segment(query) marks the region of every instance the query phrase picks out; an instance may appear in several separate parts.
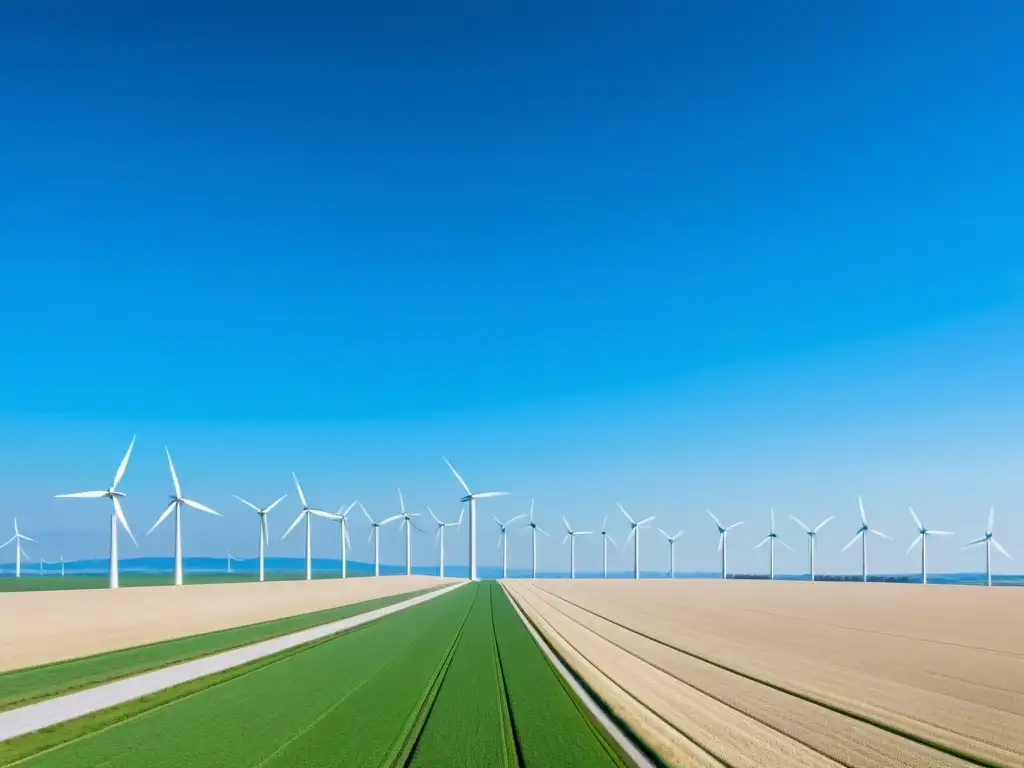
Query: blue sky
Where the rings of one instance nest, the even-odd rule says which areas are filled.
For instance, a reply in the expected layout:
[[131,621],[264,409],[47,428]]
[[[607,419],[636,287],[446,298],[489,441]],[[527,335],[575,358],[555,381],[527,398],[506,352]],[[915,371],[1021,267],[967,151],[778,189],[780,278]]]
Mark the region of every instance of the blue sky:
[[[790,513],[810,521],[837,514],[819,544],[822,570],[857,570],[856,553],[837,554],[855,530],[859,492],[878,526],[898,539],[871,551],[879,569],[911,569],[909,503],[932,525],[980,536],[990,504],[999,508],[997,539],[1024,557],[1024,525],[1018,521],[1024,314],[1020,60],[1013,37],[1024,11],[1010,2],[807,3],[771,8],[761,3],[490,3],[485,5],[388,3],[377,10],[298,2],[286,16],[258,3],[107,3],[107,13],[52,1],[0,9],[0,233],[5,299],[0,305],[0,348],[9,364],[0,381],[3,530],[16,512],[48,558],[106,554],[105,507],[50,498],[107,482],[133,433],[140,437],[125,483],[127,515],[138,535],[157,518],[170,484],[161,449],[170,446],[187,491],[226,514],[226,520],[186,518],[186,555],[254,551],[256,526],[230,494],[265,501],[292,492],[272,528],[283,533],[295,501],[289,473],[296,470],[312,502],[333,508],[357,496],[379,515],[394,511],[400,484],[410,505],[458,516],[458,490],[439,457],[447,453],[473,485],[516,492],[481,509],[512,517],[537,499],[538,516],[553,534],[564,511],[577,526],[597,526],[607,514],[625,537],[614,502],[688,533],[676,555],[682,568],[714,568],[716,536],[704,509],[747,522],[733,540],[731,559],[743,571],[763,566],[757,543],[772,505],[798,554],[779,556],[784,570],[800,570],[805,559]],[[933,568],[962,570],[983,562],[956,537],[929,550]],[[141,554],[170,554],[170,527],[143,540]],[[315,542],[316,555],[336,552],[336,534],[326,522]],[[599,564],[599,543],[582,542],[576,552],[581,568]],[[383,557],[397,562],[403,548],[395,530],[382,536]],[[497,560],[496,529],[482,528],[481,556]],[[544,562],[568,561],[558,536],[540,550]],[[275,554],[300,554],[298,538],[272,543]],[[511,558],[527,562],[528,536],[510,545]],[[417,562],[434,561],[427,537],[416,542]],[[370,554],[358,528],[356,558]]]

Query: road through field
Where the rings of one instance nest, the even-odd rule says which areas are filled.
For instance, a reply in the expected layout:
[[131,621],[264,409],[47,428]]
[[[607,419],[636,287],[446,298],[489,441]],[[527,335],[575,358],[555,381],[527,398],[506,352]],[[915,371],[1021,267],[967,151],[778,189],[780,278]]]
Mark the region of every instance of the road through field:
[[[969,630],[948,620],[964,598],[929,594],[938,588],[899,590],[900,585],[680,582],[581,581],[507,582],[531,613],[593,664],[577,657],[578,673],[595,677],[596,669],[633,695],[632,716],[656,717],[724,763],[732,765],[780,765],[917,766],[1022,765],[1024,671],[1020,654],[1013,652],[1014,632],[1019,641],[1022,627],[999,617],[994,622],[1005,634],[995,639],[980,625]],[[913,598],[932,600],[927,610],[900,607]],[[967,616],[978,609],[966,604]]]
[[457,579],[441,579],[430,576],[392,576],[376,578],[207,584],[110,590],[83,590],[0,593],[0,614],[20,617],[16,621],[6,622],[0,636],[0,671],[11,670],[286,617],[441,585],[459,583]]

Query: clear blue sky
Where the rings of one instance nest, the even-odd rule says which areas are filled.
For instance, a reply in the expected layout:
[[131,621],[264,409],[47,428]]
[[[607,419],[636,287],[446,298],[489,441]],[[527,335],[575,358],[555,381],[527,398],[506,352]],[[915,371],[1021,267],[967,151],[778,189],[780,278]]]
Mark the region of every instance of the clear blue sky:
[[[169,444],[188,493],[224,512],[227,520],[186,517],[185,554],[252,553],[256,527],[230,493],[265,501],[292,492],[271,529],[281,533],[294,513],[293,469],[314,503],[332,508],[357,496],[381,516],[395,511],[399,484],[411,505],[457,516],[458,489],[439,458],[447,453],[474,487],[516,492],[480,510],[511,517],[537,498],[538,519],[556,535],[558,513],[588,528],[610,515],[620,542],[626,532],[614,501],[687,534],[677,556],[683,569],[715,567],[715,534],[703,508],[747,522],[733,540],[732,560],[740,570],[762,567],[762,552],[750,553],[775,505],[782,532],[801,554],[779,556],[785,571],[804,568],[803,547],[789,513],[811,521],[837,514],[820,541],[822,570],[857,570],[857,554],[836,552],[856,528],[856,494],[863,493],[876,524],[898,540],[873,547],[874,564],[893,571],[916,565],[902,555],[914,534],[905,506],[913,503],[930,525],[979,536],[990,503],[998,506],[997,539],[1024,557],[1021,376],[1024,371],[1024,154],[1021,150],[1024,67],[1017,48],[1024,10],[1013,2],[847,2],[481,3],[386,3],[373,10],[335,5],[207,2],[17,3],[0,9],[0,348],[7,363],[0,381],[3,532],[16,512],[48,558],[106,555],[105,505],[52,500],[53,493],[105,486],[133,433],[138,449],[125,481],[127,514],[138,536],[158,515],[170,483],[161,449]],[[983,562],[959,537],[930,549],[933,568],[962,570]],[[170,554],[170,526],[142,542],[142,554]],[[326,522],[316,530],[316,555],[336,553],[336,532]],[[542,546],[543,565],[568,560],[559,535]],[[382,536],[384,559],[397,562],[403,549],[395,530]],[[497,559],[496,530],[482,525],[483,558]],[[579,544],[580,567],[599,564],[597,541]],[[299,536],[272,545],[275,554],[300,554]],[[435,561],[425,536],[414,544],[418,563]],[[525,565],[529,541],[523,533],[509,551]],[[358,525],[356,558],[370,555]]]

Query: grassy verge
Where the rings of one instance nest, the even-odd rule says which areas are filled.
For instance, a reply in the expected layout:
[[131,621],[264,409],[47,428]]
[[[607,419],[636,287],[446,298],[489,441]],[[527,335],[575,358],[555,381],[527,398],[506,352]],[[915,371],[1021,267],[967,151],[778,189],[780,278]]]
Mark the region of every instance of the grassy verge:
[[113,720],[63,723],[64,744],[56,740],[62,734],[50,733],[48,743],[38,741],[39,733],[6,743],[5,764],[10,764],[12,747],[48,749],[25,759],[21,765],[37,768],[80,768],[105,767],[186,768],[215,765],[219,768],[272,768],[347,765],[388,765],[424,707],[424,694],[443,674],[445,656],[450,656],[475,597],[473,588],[460,588],[446,595],[269,661],[265,659],[235,670],[233,676],[189,693],[181,685],[172,701],[124,704]]
[[197,635],[39,666],[16,670],[0,674],[0,712],[55,696],[95,686],[104,683],[325,624],[396,603],[432,589],[389,596],[330,609],[209,633]]

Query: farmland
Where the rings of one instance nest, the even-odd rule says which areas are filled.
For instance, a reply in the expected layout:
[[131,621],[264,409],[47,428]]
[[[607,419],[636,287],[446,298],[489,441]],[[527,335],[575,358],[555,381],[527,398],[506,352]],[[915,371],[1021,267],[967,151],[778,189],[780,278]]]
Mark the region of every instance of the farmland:
[[132,589],[0,593],[0,607],[19,621],[6,623],[0,638],[0,671],[34,666],[303,614],[456,582],[423,576],[367,579],[191,585],[179,587],[140,587]]
[[[451,766],[463,765],[614,766],[623,764],[550,668],[496,583],[473,584],[266,663],[255,663],[235,676],[135,713],[125,704],[121,721],[89,734],[78,724],[66,724],[69,742],[53,746],[54,733],[46,734],[48,750],[18,763],[35,768],[89,766],[239,766],[414,765]],[[36,736],[30,735],[6,744],[8,760],[25,755]]]
[[1021,615],[1023,595],[1015,590],[967,590],[955,587],[884,584],[617,580],[585,581],[505,582],[507,588],[547,640],[616,717],[670,764],[743,767],[838,766],[865,768],[908,766],[1018,766],[1024,764],[1024,625]]
[[[0,592],[22,592],[93,589],[106,589],[109,583],[107,574],[82,574],[70,573],[62,577],[53,573],[41,576],[30,571],[23,573],[21,578],[13,578],[9,573],[0,578]],[[238,570],[232,573],[208,571],[185,572],[183,582],[187,585],[257,582],[258,572]],[[131,572],[121,572],[118,585],[122,588],[173,586],[173,573]],[[304,580],[304,571],[297,569],[286,571],[266,571],[266,581],[295,581]],[[319,570],[312,573],[314,579],[340,579],[337,570]],[[347,575],[351,578],[369,576],[373,571],[350,568]]]

